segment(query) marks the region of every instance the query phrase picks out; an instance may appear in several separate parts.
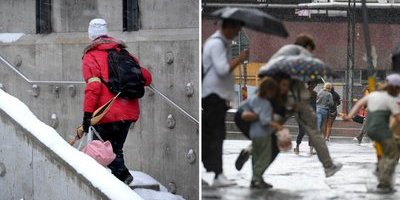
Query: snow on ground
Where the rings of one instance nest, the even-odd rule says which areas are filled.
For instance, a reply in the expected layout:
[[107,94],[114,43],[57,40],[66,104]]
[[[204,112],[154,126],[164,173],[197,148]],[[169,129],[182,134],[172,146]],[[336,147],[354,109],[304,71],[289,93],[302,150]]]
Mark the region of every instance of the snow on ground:
[[0,33],[0,42],[7,43],[15,42],[16,41],[22,37],[22,36],[26,34],[23,33]]
[[[95,160],[71,146],[51,127],[39,120],[29,109],[24,103],[0,89],[0,109],[4,110],[7,114],[23,127],[34,135],[39,140],[57,154],[91,182],[96,187],[102,191],[111,199],[119,200],[130,199],[142,199],[138,194],[143,195],[143,199],[150,199],[155,200],[159,199],[168,200],[179,200],[184,199],[179,196],[168,193],[165,187],[161,185],[161,191],[159,192],[142,189],[135,192],[126,185],[113,176],[108,170],[96,162]],[[136,183],[153,183],[158,182],[148,175],[140,172],[132,172]]]
[[[326,199],[400,199],[400,192],[390,195],[380,195],[373,193],[377,184],[377,179],[372,173],[375,168],[376,158],[375,151],[372,146],[372,143],[366,143],[359,145],[352,143],[331,143],[328,145],[332,158],[336,161],[343,163],[343,169],[330,178],[326,178],[321,164],[316,155],[310,156],[307,142],[303,142],[300,147],[300,155],[296,155],[291,151],[279,154],[277,158],[267,170],[263,177],[265,181],[272,184],[275,187],[269,191],[257,191],[249,189],[252,172],[251,164],[250,160],[244,165],[242,171],[237,171],[234,166],[235,161],[241,149],[250,144],[250,141],[242,140],[226,140],[224,143],[223,165],[224,173],[228,178],[233,180],[239,185],[234,187],[218,189],[203,189],[203,199],[229,199],[229,200],[242,199]],[[212,183],[213,175],[210,173],[207,174],[203,168],[202,177],[207,183]],[[396,183],[395,188],[400,191],[400,167],[397,167],[396,174]]]

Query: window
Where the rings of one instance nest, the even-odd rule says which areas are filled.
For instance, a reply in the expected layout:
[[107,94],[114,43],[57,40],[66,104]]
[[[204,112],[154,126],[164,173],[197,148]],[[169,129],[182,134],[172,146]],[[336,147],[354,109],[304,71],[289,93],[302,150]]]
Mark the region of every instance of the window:
[[139,8],[138,1],[140,0],[123,0],[123,31],[138,31],[139,29]]
[[36,33],[50,33],[52,32],[51,19],[51,0],[36,0]]

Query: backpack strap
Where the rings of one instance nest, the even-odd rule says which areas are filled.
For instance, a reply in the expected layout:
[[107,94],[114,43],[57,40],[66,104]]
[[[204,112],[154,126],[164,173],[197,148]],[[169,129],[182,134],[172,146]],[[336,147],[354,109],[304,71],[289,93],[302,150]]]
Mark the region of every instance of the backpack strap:
[[[218,36],[210,38],[213,39],[218,39],[222,41],[226,50],[227,46],[227,45],[222,37]],[[212,68],[212,66],[210,67],[206,70],[202,76],[202,79],[204,79],[208,73]],[[203,65],[202,66],[203,68]]]

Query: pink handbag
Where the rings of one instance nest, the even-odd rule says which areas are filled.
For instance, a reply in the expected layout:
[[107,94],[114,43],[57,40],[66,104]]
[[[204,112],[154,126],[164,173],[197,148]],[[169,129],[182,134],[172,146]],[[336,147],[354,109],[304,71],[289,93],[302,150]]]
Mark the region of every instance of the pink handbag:
[[96,160],[97,162],[106,167],[107,166],[114,160],[116,156],[113,150],[111,143],[108,141],[104,141],[97,132],[92,126],[90,126],[89,131],[89,136],[91,131],[93,133],[101,140],[93,140],[88,143],[81,151],[85,153]]

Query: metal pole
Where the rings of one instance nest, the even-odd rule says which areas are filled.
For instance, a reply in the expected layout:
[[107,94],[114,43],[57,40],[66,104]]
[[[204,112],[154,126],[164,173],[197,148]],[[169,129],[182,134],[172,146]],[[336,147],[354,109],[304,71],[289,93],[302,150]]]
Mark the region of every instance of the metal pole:
[[362,7],[363,25],[364,37],[366,53],[367,53],[367,59],[368,79],[368,87],[370,91],[374,91],[375,89],[376,75],[372,60],[371,47],[370,37],[369,33],[368,20],[368,16],[367,12],[366,1],[364,0],[362,0]]
[[355,1],[353,1],[353,6],[352,8],[351,1],[349,1],[348,4],[348,11],[347,9],[348,17],[348,31],[347,52],[347,67],[345,75],[346,83],[345,91],[346,107],[345,107],[347,112],[351,110],[353,97],[353,85],[354,71],[355,41]]
[[[239,69],[239,99],[238,104],[240,105],[242,101],[242,64],[240,63],[238,67]],[[241,49],[241,32],[243,31],[240,31],[238,37],[239,38],[238,41],[238,55],[240,55]]]
[[352,14],[351,19],[352,17],[351,30],[351,53],[350,62],[349,81],[349,99],[348,110],[350,111],[351,108],[353,104],[353,94],[354,78],[354,74],[355,56],[355,34],[356,16],[356,9],[355,4],[356,6],[356,0],[353,0]]

